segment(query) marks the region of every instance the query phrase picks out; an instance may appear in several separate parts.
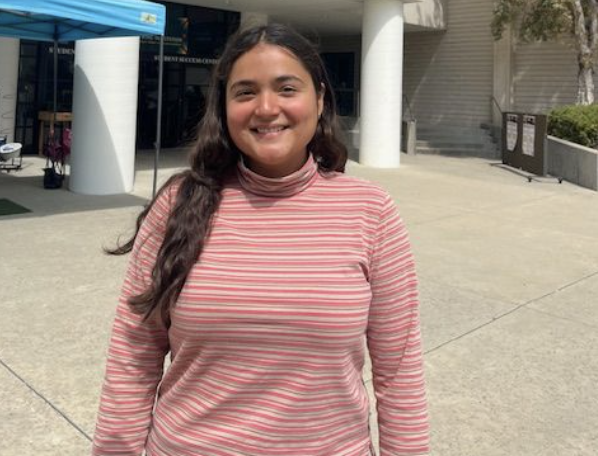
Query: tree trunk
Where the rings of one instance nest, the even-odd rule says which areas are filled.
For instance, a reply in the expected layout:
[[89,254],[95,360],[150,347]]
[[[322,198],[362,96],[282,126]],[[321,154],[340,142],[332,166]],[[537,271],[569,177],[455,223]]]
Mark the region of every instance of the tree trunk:
[[594,64],[598,49],[598,0],[589,0],[589,40],[591,72],[589,79],[588,89],[590,94],[589,103],[594,103]]
[[593,63],[590,56],[580,54],[578,57],[579,64],[578,83],[578,96],[577,103],[583,105],[589,105],[594,103],[594,72]]
[[578,63],[579,67],[578,80],[578,96],[577,103],[584,105],[592,104],[594,101],[594,88],[593,77],[594,73],[593,60],[597,38],[595,34],[597,26],[596,18],[597,6],[596,0],[590,0],[589,17],[587,17],[582,4],[582,0],[572,0],[571,5],[574,17],[574,31],[578,53]]

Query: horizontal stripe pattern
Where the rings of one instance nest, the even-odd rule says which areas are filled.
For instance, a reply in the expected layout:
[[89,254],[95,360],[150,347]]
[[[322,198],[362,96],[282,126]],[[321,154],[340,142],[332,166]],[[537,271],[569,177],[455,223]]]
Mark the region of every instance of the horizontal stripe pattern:
[[[175,308],[171,312],[171,326],[168,331],[157,321],[144,322],[127,307],[127,298],[147,288],[176,188],[166,191],[157,201],[141,229],[131,257],[113,329],[94,442],[93,455],[141,455],[144,449],[149,456],[369,456],[371,445],[368,426],[369,404],[362,378],[366,340],[371,356],[383,456],[420,455],[428,454],[428,426],[423,375],[418,310],[417,279],[407,234],[390,195],[371,183],[340,174],[319,174],[312,159],[300,171],[280,180],[262,178],[241,167],[238,176],[228,182],[203,253],[189,275]],[[163,359],[170,352],[170,367],[163,373]]]

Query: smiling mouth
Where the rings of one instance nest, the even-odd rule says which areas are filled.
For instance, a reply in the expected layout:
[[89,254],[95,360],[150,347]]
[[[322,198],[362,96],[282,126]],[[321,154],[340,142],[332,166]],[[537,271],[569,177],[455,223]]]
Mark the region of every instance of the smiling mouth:
[[256,133],[261,134],[271,134],[278,133],[289,128],[286,126],[275,126],[271,127],[259,127],[251,128],[250,130]]

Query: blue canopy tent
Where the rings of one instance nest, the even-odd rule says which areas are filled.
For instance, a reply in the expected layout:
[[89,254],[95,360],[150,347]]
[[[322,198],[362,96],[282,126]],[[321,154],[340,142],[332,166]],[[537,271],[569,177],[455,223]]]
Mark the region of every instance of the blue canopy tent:
[[153,195],[156,190],[158,161],[161,147],[161,124],[164,36],[166,16],[165,6],[142,0],[0,0],[0,36],[54,42],[54,90],[53,109],[56,114],[57,100],[57,47],[59,42],[72,41],[94,38],[155,35],[160,35],[159,84],[156,143],[154,171]]

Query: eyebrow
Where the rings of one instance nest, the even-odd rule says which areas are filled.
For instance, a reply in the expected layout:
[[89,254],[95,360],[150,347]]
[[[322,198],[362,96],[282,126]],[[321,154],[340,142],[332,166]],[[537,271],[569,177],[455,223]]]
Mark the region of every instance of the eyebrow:
[[[293,75],[281,75],[276,78],[275,81],[277,84],[281,84],[294,81],[298,82],[303,84],[304,82],[300,77]],[[229,90],[233,90],[238,87],[252,86],[256,84],[254,80],[240,80],[235,82],[230,86]]]

